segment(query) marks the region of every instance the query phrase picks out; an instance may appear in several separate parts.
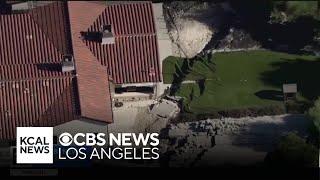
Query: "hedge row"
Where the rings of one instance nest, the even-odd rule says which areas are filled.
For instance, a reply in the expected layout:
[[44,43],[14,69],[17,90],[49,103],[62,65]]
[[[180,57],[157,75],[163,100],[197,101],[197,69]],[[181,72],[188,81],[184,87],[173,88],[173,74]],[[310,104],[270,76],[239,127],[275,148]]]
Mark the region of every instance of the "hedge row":
[[286,110],[284,106],[278,105],[274,105],[272,106],[258,107],[254,107],[241,109],[237,109],[218,111],[212,111],[211,113],[203,114],[197,114],[182,112],[176,119],[172,120],[173,123],[177,123],[186,122],[196,121],[208,119],[218,119],[224,117],[238,118],[245,117],[254,117],[270,115],[276,115],[285,114]]

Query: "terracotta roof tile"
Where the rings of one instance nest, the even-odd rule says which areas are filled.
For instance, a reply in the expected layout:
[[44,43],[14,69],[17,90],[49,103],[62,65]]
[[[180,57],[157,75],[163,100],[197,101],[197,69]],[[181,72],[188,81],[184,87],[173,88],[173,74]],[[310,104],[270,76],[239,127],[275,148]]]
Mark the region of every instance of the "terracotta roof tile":
[[93,55],[87,47],[81,38],[80,32],[90,25],[90,23],[94,21],[97,16],[103,11],[104,7],[99,4],[88,2],[82,2],[72,1],[68,2],[70,22],[71,26],[72,38],[73,49],[75,61],[77,69],[77,77],[80,101],[81,112],[82,116],[92,119],[108,122],[113,122],[111,104],[111,100],[109,88],[107,69],[99,63],[97,59]]
[[86,40],[86,44],[102,65],[106,66],[109,74],[114,83],[120,84],[125,83],[159,82],[161,79],[159,62],[158,47],[156,39],[156,33],[152,7],[152,2],[131,2],[129,3],[113,4],[105,6],[105,8],[102,13],[98,15],[96,19],[85,31],[94,32],[100,31],[101,25],[111,25],[114,31],[115,39],[115,44],[103,45],[99,42]]
[[75,77],[70,73],[62,73],[59,67],[63,54],[70,52],[70,48],[68,49],[67,17],[65,3],[59,2],[55,2],[43,7],[36,8],[26,13],[0,15],[0,96],[0,139],[10,139],[15,138],[15,126],[54,126],[77,118],[77,109],[75,85]]
[[[54,126],[77,118],[80,113],[77,107],[80,106],[81,116],[105,122],[113,122],[112,107],[109,86],[109,79],[116,83],[156,82],[161,81],[159,66],[158,52],[152,7],[151,2],[137,2],[106,5],[100,2],[69,1],[71,2],[54,2],[31,10],[27,13],[17,14],[5,14],[0,15],[0,132],[0,139],[11,139],[15,137],[15,126]],[[82,39],[80,32],[85,31],[98,31],[102,25],[111,24],[114,29],[115,44],[103,46],[99,43]],[[62,73],[59,65],[64,54],[74,54],[77,76],[71,73]]]

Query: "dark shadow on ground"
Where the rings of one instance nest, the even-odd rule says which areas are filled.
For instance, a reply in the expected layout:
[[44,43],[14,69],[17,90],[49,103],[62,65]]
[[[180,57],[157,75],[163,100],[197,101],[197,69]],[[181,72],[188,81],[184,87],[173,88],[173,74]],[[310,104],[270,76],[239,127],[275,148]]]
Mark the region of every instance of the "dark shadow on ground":
[[272,64],[274,70],[261,73],[261,80],[266,84],[274,86],[281,88],[284,83],[297,83],[298,91],[301,95],[309,100],[315,100],[320,94],[320,59],[314,61],[310,61],[301,59],[297,59],[293,60],[284,59],[284,61],[275,63]]
[[50,71],[55,71],[53,72],[59,71],[61,72],[62,71],[62,67],[60,63],[40,63],[36,65],[39,70]]
[[[270,23],[270,17],[274,3],[268,0],[260,0],[258,1],[246,0],[240,1],[230,1],[228,2],[233,11],[226,11],[219,7],[219,1],[210,3],[208,4],[214,8],[209,12],[201,10],[193,12],[194,15],[185,16],[185,18],[189,18],[198,21],[211,27],[214,29],[214,35],[204,49],[204,51],[223,46],[223,41],[230,32],[229,31],[231,27],[244,32],[244,38],[234,38],[232,44],[236,43],[238,48],[245,47],[249,44],[253,43],[252,40],[259,42],[263,48],[279,51],[299,54],[306,53],[301,50],[306,46],[313,43],[316,31],[315,30],[320,28],[320,21],[310,16],[301,16],[290,22],[282,23]],[[190,7],[185,3],[173,3],[168,2],[169,7],[178,11],[181,9],[187,11],[198,3],[192,3]],[[180,4],[177,6],[188,6],[188,8],[180,8],[173,5],[174,4]],[[166,8],[165,9],[165,17],[168,14]],[[236,33],[238,36],[240,33]]]
[[271,24],[269,23],[271,11],[273,7],[272,2],[267,0],[253,1],[245,0],[243,1],[234,1],[230,2],[231,6],[236,11],[237,19],[234,26],[238,28],[243,29],[251,35],[253,39],[261,43],[262,47],[277,51],[284,51],[292,53],[302,53],[300,49],[311,43],[315,34],[315,29],[320,28],[320,22],[312,17],[304,16],[298,17],[295,21],[284,24]]
[[200,91],[200,95],[204,95],[203,94],[205,91],[205,81],[207,80],[203,79],[201,79],[197,81],[197,83],[199,87]]
[[175,64],[175,73],[173,75],[173,80],[172,85],[170,89],[170,93],[171,97],[173,95],[180,89],[181,85],[182,82],[185,78],[192,70],[192,68],[196,59],[196,56],[195,58],[189,59],[185,58],[183,59],[183,63],[181,67],[177,64]]
[[256,92],[255,95],[260,98],[262,99],[266,99],[278,101],[282,101],[283,99],[283,93],[281,91],[273,90],[263,90]]
[[[272,41],[267,40],[263,42],[264,46],[271,49],[278,51],[285,51],[285,52],[301,54],[304,53],[300,50],[305,46],[312,43],[313,41],[313,37],[315,36],[315,32],[314,30],[318,27],[319,29],[319,21],[316,20],[311,17],[306,16],[304,17],[299,17],[296,21],[288,23],[284,25],[280,24],[272,24],[268,26],[269,37]],[[283,46],[283,45],[288,47],[283,49],[280,47]]]
[[304,137],[308,137],[308,130],[310,125],[310,121],[303,115],[288,115],[282,118],[284,119],[278,121],[276,120],[270,122],[262,121],[264,120],[248,123],[247,125],[241,133],[234,136],[232,140],[232,145],[243,147],[248,147],[253,149],[257,151],[267,152],[272,151],[278,141],[282,136],[286,135],[290,132],[296,132],[299,136]]

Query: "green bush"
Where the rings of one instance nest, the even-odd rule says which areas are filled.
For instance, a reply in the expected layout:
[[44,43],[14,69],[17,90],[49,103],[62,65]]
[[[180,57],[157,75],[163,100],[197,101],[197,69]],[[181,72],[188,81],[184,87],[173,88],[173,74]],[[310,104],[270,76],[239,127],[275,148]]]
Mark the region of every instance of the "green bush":
[[196,121],[208,119],[218,119],[224,117],[238,118],[250,116],[251,117],[263,116],[268,115],[277,115],[284,114],[285,110],[283,106],[275,105],[271,106],[257,107],[246,108],[240,109],[234,109],[219,111],[221,110],[216,110],[212,109],[210,113],[202,113],[200,114],[192,113],[189,108],[188,103],[184,102],[182,102],[186,100],[181,101],[182,112],[179,117],[172,121],[174,123],[179,123]]
[[270,16],[271,18],[271,22],[275,22],[276,23],[284,21],[289,21],[287,22],[295,21],[297,18],[305,16],[313,17],[315,19],[319,19],[318,10],[318,3],[320,2],[314,1],[279,1],[277,2],[273,2],[273,9]]
[[307,115],[308,117],[312,122],[310,129],[312,136],[317,138],[319,143],[320,139],[319,137],[320,129],[320,98],[314,102],[314,107],[310,108]]
[[286,105],[287,113],[294,114],[302,114],[306,112],[304,111],[307,111],[312,105],[313,104],[307,101],[289,101],[284,105]]
[[289,134],[281,139],[277,145],[275,150],[272,152],[268,153],[265,159],[265,161],[268,166],[277,167],[318,167],[318,149],[314,146],[310,144],[307,144],[304,139],[293,133],[289,133]]

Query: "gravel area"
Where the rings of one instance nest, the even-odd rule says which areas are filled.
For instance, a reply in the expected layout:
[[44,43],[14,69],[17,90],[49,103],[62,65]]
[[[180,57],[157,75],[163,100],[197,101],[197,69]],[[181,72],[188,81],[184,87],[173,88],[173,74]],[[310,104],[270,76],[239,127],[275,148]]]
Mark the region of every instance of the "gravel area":
[[[135,133],[152,132],[152,133],[156,132],[160,132],[160,130],[166,127],[170,119],[175,117],[180,111],[178,107],[174,102],[162,99],[164,100],[158,101],[152,100],[132,102],[125,102],[123,106],[119,108],[114,108],[114,122],[108,126],[109,133],[117,133],[130,132]],[[149,108],[154,107],[151,109]]]
[[266,153],[272,150],[275,144],[280,137],[290,132],[296,132],[304,138],[308,135],[308,121],[304,115],[288,115],[270,116],[266,116],[253,118],[249,117],[236,119],[232,118],[216,119],[211,119],[195,122],[191,122],[175,124],[171,124],[166,128],[162,130],[161,151],[167,159],[168,166],[186,166],[223,165],[227,164],[240,165],[250,165],[263,162]]

